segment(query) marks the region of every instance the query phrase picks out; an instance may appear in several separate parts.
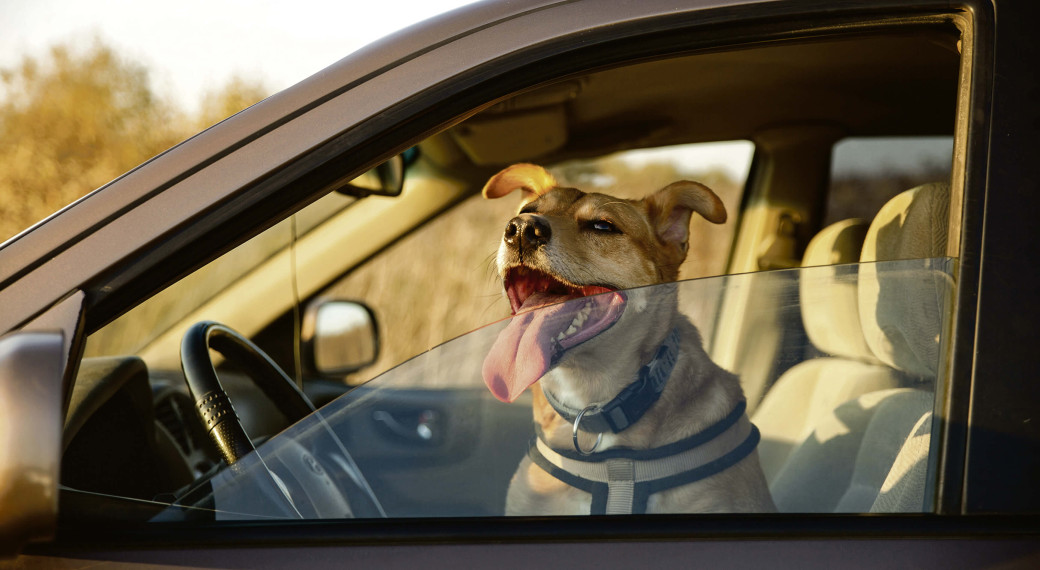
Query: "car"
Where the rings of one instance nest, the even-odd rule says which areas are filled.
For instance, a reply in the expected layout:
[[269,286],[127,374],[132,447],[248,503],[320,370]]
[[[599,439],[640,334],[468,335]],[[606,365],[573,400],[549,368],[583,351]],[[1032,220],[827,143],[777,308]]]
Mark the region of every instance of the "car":
[[[0,246],[0,446],[0,552],[24,565],[79,561],[228,566],[383,564],[613,567],[660,564],[822,566],[1033,566],[1038,558],[1040,388],[1032,379],[1040,304],[1036,303],[1035,227],[1040,43],[1028,28],[1036,9],[1027,1],[662,0],[642,3],[528,0],[476,3],[386,38],[157,156]],[[507,488],[535,436],[529,391],[511,404],[496,400],[482,381],[481,364],[511,315],[492,261],[503,230],[521,202],[479,197],[487,178],[512,163],[541,163],[564,183],[636,197],[686,177],[714,187],[730,214],[726,225],[695,222],[682,281],[649,286],[638,293],[649,302],[679,300],[715,363],[739,375],[776,513],[505,516]]]

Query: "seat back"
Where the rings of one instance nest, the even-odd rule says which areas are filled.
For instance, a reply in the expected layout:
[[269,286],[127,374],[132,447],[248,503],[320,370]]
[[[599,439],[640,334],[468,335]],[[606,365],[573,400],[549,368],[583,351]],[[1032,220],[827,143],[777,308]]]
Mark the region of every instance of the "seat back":
[[819,423],[839,405],[866,393],[898,387],[901,381],[891,368],[881,365],[871,351],[862,332],[859,310],[858,286],[856,280],[848,278],[848,271],[840,272],[836,266],[857,263],[870,225],[861,219],[849,219],[831,225],[819,232],[809,243],[803,257],[803,267],[815,267],[812,271],[803,273],[799,282],[800,310],[806,335],[815,348],[828,356],[808,360],[795,365],[780,377],[756,409],[753,420],[763,434],[759,447],[760,462],[768,481],[772,482],[795,448],[809,436]]
[[[803,319],[809,340],[828,356],[803,362],[782,375],[760,405],[754,420],[764,435],[760,452],[777,508],[791,512],[861,512],[873,509],[921,510],[925,506],[927,463],[936,366],[940,352],[938,327],[953,284],[945,273],[935,271],[921,277],[929,282],[915,284],[913,296],[899,286],[892,273],[869,262],[946,256],[949,185],[932,184],[905,191],[885,205],[863,234],[858,280],[842,283],[816,279],[801,288]],[[833,251],[846,248],[836,236],[862,231],[863,223],[851,220],[828,227],[816,237]],[[808,250],[804,264],[819,262],[823,254]],[[846,261],[849,255],[831,254],[828,263]]]

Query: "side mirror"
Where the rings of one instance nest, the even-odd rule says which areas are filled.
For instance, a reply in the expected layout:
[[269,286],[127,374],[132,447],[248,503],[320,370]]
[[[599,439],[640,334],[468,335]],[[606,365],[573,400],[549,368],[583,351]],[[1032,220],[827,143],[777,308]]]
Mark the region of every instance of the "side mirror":
[[0,338],[0,450],[0,514],[0,559],[13,557],[29,542],[50,539],[56,530],[63,418],[62,409],[63,335],[59,332],[13,333]]
[[304,357],[313,371],[323,376],[338,377],[354,372],[374,363],[378,357],[380,344],[376,317],[371,308],[361,302],[341,300],[319,300],[307,307],[302,324],[301,337]]
[[336,189],[339,193],[360,198],[371,195],[388,196],[398,196],[403,188],[405,169],[405,158],[401,155],[396,155],[385,162],[373,168]]

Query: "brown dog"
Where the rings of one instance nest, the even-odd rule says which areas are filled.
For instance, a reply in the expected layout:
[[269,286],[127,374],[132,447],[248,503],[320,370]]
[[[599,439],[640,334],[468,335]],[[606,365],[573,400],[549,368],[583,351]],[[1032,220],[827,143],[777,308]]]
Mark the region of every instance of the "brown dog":
[[514,317],[493,346],[484,363],[483,374],[488,387],[499,400],[512,401],[534,383],[534,420],[539,436],[510,482],[506,514],[555,515],[656,512],[762,512],[775,510],[755,450],[759,435],[744,413],[744,397],[737,378],[714,364],[703,350],[698,330],[678,311],[676,287],[638,287],[675,281],[688,249],[689,224],[693,211],[718,224],[726,221],[725,207],[712,191],[699,183],[680,180],[637,202],[558,186],[552,176],[540,166],[518,163],[493,176],[482,190],[485,198],[500,198],[519,188],[525,195],[518,215],[508,222],[497,256],[497,265]]

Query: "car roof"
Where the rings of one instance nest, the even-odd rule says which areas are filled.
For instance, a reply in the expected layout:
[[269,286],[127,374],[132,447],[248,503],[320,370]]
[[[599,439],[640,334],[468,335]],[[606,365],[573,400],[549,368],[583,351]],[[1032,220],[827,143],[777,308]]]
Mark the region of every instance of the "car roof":
[[[955,115],[959,60],[956,31],[952,27],[821,38],[672,57],[597,71],[527,91],[484,111],[453,130],[453,137],[474,163],[498,166],[531,159],[532,152],[544,163],[601,155],[621,150],[701,142],[757,139],[759,134],[770,129],[828,125],[847,136],[952,136]],[[501,136],[522,123],[526,139],[548,141],[545,148],[532,148],[513,136]]]

